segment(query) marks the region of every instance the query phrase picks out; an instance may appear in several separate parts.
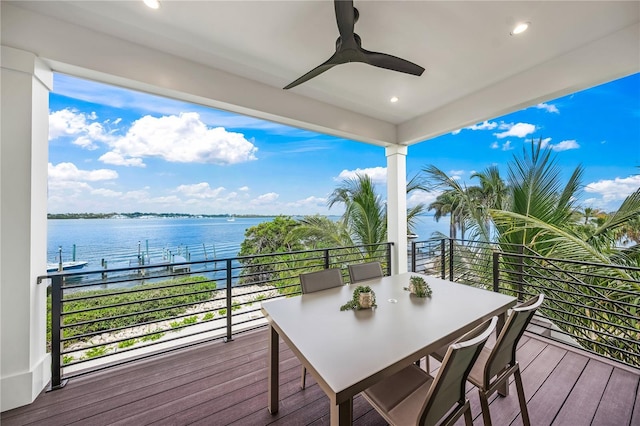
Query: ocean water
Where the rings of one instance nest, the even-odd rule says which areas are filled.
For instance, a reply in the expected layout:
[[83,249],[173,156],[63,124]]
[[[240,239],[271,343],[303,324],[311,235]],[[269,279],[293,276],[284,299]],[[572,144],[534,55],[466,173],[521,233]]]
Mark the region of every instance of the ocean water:
[[[225,218],[149,218],[127,219],[48,219],[48,241],[47,246],[48,262],[57,263],[61,252],[63,261],[72,261],[75,244],[75,260],[89,262],[87,269],[97,269],[101,267],[103,259],[107,261],[110,268],[133,266],[137,265],[139,253],[152,260],[158,260],[167,255],[189,256],[192,261],[216,258],[221,259],[234,257],[238,254],[246,229],[263,222],[272,220],[272,217],[263,217],[249,218],[238,217],[233,221],[229,221]],[[428,239],[435,230],[448,234],[448,217],[436,223],[431,216],[423,216],[415,230],[421,240]]]

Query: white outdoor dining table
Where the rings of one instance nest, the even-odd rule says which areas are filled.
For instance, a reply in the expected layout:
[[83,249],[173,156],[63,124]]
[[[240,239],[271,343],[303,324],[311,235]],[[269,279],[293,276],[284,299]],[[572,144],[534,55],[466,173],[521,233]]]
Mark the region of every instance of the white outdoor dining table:
[[[332,425],[346,425],[352,422],[353,397],[381,379],[397,372],[410,364],[436,350],[495,315],[504,315],[509,308],[515,305],[516,298],[428,276],[422,275],[434,292],[430,298],[418,298],[403,289],[409,285],[409,277],[417,273],[405,273],[289,298],[263,302],[262,310],[270,325],[269,349],[268,408],[271,413],[277,413],[279,404],[279,336],[283,339],[311,374],[330,399]],[[340,306],[350,300],[356,285],[369,285],[376,294],[377,308],[355,311],[340,311]]]

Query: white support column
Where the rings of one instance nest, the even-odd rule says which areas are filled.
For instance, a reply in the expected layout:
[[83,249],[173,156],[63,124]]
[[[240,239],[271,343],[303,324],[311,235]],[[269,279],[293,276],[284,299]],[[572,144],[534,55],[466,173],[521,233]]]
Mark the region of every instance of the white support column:
[[407,209],[406,190],[407,179],[406,176],[406,166],[407,146],[392,146],[386,148],[385,152],[387,159],[387,223],[388,241],[393,242],[394,246],[392,253],[392,274],[407,272],[408,268],[407,243],[407,220],[406,213]]
[[47,189],[49,92],[52,88],[53,74],[34,54],[1,45],[1,86],[0,205],[0,412],[31,403],[47,384],[50,378],[50,356],[46,352],[46,284],[37,284],[36,277],[46,273]]

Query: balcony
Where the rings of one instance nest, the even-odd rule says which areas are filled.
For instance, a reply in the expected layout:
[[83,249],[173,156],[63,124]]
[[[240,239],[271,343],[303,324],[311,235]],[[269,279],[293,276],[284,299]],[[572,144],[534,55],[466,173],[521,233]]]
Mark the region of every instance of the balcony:
[[[229,259],[217,262],[188,262],[183,265],[163,265],[159,274],[157,264],[122,270],[53,274],[52,344],[53,358],[53,388],[66,384],[63,389],[41,394],[31,405],[4,412],[0,420],[7,425],[45,422],[49,424],[139,424],[144,422],[167,424],[321,424],[329,421],[329,400],[309,375],[307,389],[299,388],[300,363],[283,341],[281,347],[281,410],[273,417],[267,410],[267,332],[261,317],[247,318],[247,313],[259,311],[249,303],[241,309],[232,288],[263,287],[264,298],[297,294],[299,273],[327,267],[342,267],[368,259],[381,260],[389,274],[391,244],[370,247],[347,247]],[[638,347],[638,317],[626,296],[638,297],[632,289],[639,283],[625,278],[638,272],[636,268],[578,264],[557,259],[544,259],[516,246],[512,253],[501,252],[494,246],[462,241],[440,240],[412,243],[411,269],[523,297],[541,290],[547,296],[540,315],[520,342],[518,353],[532,424],[541,425],[553,424],[640,425],[640,359]],[[136,288],[118,286],[191,274],[204,274],[231,285],[213,293],[207,288],[195,291],[223,304],[225,314],[216,322],[184,323],[167,332],[162,341],[112,352],[97,349],[132,340],[131,336],[106,344],[91,339],[122,327],[68,337],[75,324],[64,319],[75,315],[69,301],[78,298],[78,289],[116,286],[116,293],[129,293]],[[491,410],[495,424],[521,424],[514,384],[510,398],[492,397]],[[354,424],[386,424],[362,397],[354,399]],[[615,300],[593,286],[602,278],[621,280]],[[482,424],[479,401],[474,387],[467,387],[476,424]],[[71,357],[77,350],[77,340],[85,340],[85,350],[100,353],[95,358]],[[201,312],[173,313],[173,321],[220,310],[202,305]],[[92,296],[95,303],[109,303],[114,291]],[[128,316],[147,314],[143,304]],[[429,367],[435,370],[439,365],[433,359]],[[278,282],[279,293],[270,289]],[[588,306],[588,322],[583,315]],[[139,290],[141,300],[148,296]]]
[[[239,336],[227,343],[217,341],[72,380],[63,390],[41,394],[33,404],[2,413],[1,421],[4,426],[30,424],[64,425],[71,424],[132,424],[274,425],[327,424],[329,420],[329,400],[309,374],[306,389],[300,390],[300,363],[292,352],[281,341],[281,401],[279,414],[272,416],[267,409],[267,329],[263,328]],[[527,332],[520,342],[518,354],[532,425],[637,425],[640,421],[640,372],[633,369]],[[514,383],[509,398],[495,397],[489,403],[495,425],[521,424]],[[382,425],[387,424],[361,396],[354,399],[354,425]],[[469,387],[468,392],[475,424],[483,424],[476,390]],[[438,368],[432,359],[431,368]]]

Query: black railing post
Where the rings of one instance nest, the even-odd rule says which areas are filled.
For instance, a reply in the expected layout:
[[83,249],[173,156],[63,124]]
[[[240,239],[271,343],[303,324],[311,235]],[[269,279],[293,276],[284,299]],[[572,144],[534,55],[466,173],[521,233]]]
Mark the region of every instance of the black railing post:
[[227,259],[226,264],[226,272],[227,276],[226,283],[226,324],[226,336],[224,340],[225,343],[233,340],[232,335],[232,259]]
[[[493,291],[498,293],[500,289],[499,276],[500,269],[499,268],[499,260],[500,252],[494,250],[493,255]],[[496,335],[497,337],[504,326],[506,320],[506,316],[504,313],[498,316],[498,321],[496,329]]]
[[498,292],[500,291],[499,286],[499,260],[500,252],[494,250],[493,255],[493,290],[494,292]]
[[523,295],[523,283],[524,279],[523,272],[523,265],[524,259],[523,255],[524,251],[524,246],[520,245],[518,248],[518,253],[517,272],[518,276],[517,283],[518,300],[521,301],[523,300],[522,293]]
[[449,239],[449,279],[450,281],[454,281],[454,250],[453,239]]
[[387,245],[386,255],[387,269],[387,275],[391,275],[392,268],[391,261],[392,263],[391,249],[393,244],[392,242],[388,242]]
[[325,249],[327,250],[324,250],[324,267],[325,269],[329,269],[330,264],[329,259],[329,249]]
[[412,272],[416,272],[416,242],[412,241],[411,244],[411,270]]
[[62,369],[61,360],[62,354],[61,339],[62,307],[62,291],[63,277],[59,275],[52,277],[51,300],[51,349],[52,353],[51,372],[52,376],[51,381],[51,386],[49,390],[54,390],[59,389],[65,386],[66,382],[62,380]]
[[446,271],[445,273],[446,267],[446,259],[445,254],[446,256],[445,249],[445,239],[442,239],[441,242],[440,246],[441,250],[441,279],[445,279],[446,277]]

